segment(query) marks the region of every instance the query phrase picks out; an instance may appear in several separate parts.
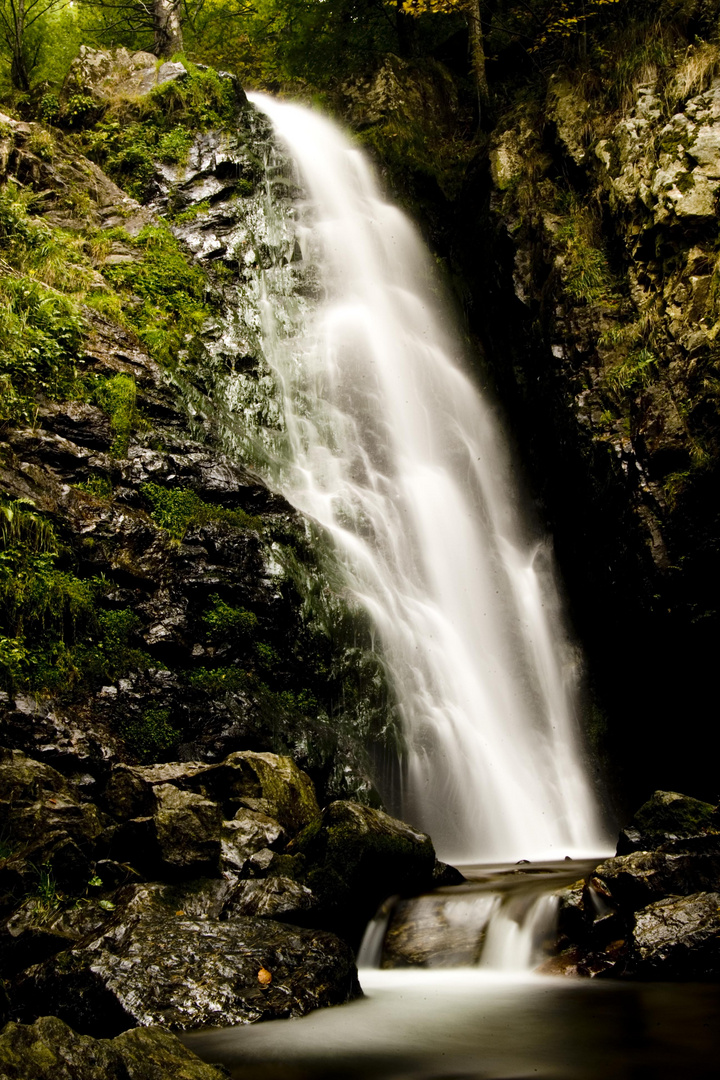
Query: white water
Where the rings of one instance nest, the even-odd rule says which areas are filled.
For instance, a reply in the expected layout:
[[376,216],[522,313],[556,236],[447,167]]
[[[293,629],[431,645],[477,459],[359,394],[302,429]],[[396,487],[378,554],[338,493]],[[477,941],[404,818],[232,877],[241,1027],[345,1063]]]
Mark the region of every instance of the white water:
[[578,856],[607,848],[580,758],[575,718],[576,666],[563,634],[546,546],[528,539],[517,509],[512,470],[493,413],[465,372],[462,348],[443,315],[430,259],[406,216],[383,200],[364,155],[328,120],[303,107],[252,94],[295,160],[308,197],[301,237],[304,260],[317,264],[323,297],[301,331],[288,332],[269,302],[264,309],[263,346],[283,389],[285,418],[294,466],[282,487],[289,501],[328,529],[346,566],[348,586],[375,620],[399,703],[407,746],[402,813],[431,834],[442,858],[457,861]]

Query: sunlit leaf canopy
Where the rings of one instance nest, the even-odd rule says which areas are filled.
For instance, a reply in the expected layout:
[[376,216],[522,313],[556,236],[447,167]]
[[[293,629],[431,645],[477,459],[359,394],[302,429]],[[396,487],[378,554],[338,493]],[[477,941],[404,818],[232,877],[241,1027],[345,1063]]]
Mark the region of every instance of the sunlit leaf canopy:
[[[505,64],[514,75],[524,56],[555,63],[561,51],[610,30],[618,18],[657,18],[664,0],[404,0],[180,0],[185,53],[191,60],[234,71],[246,86],[272,90],[293,89],[319,93],[378,67],[382,57],[390,53],[417,59],[435,58],[454,65],[454,75],[472,77],[472,50],[468,46],[468,32],[479,15],[488,64]],[[0,81],[9,84],[12,64],[17,66],[16,14],[26,11],[22,58],[27,71],[26,84],[59,86],[80,44],[101,47],[123,45],[132,49],[153,49],[152,4],[143,0],[0,0]],[[13,85],[22,86],[15,73]]]

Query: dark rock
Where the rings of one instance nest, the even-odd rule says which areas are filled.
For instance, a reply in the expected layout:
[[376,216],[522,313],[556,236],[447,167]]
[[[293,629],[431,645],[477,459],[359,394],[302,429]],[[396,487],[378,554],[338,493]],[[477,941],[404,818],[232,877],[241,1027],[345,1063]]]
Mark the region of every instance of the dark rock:
[[219,802],[228,819],[242,807],[276,820],[289,835],[293,836],[319,818],[320,812],[313,784],[309,777],[297,767],[290,757],[246,751],[233,753],[221,763],[199,775],[197,781],[208,794]]
[[414,899],[397,901],[392,908],[382,950],[382,967],[387,969],[403,967],[445,967],[472,966],[478,963],[486,936],[487,922],[497,900],[494,896],[488,895],[486,904],[473,903],[469,908],[463,908],[462,918],[453,919],[452,905],[454,901],[439,893],[424,896]]
[[197,794],[180,790],[170,783],[156,786],[154,793],[157,801],[154,819],[157,847],[164,870],[168,873],[191,877],[219,870],[221,815],[219,806]]
[[282,848],[286,839],[286,834],[278,822],[264,814],[241,807],[231,821],[223,821],[221,839],[221,855],[223,867],[233,870],[240,871],[250,857],[264,848]]
[[216,1068],[203,1062],[183,1046],[170,1032],[157,1028],[146,1028],[126,1032],[112,1040],[97,1040],[78,1034],[55,1016],[44,1016],[31,1025],[10,1023],[0,1033],[0,1073],[9,1080],[99,1080],[184,1080],[224,1080],[224,1074]]
[[[17,999],[22,1015],[51,1010],[81,1032],[108,1036],[135,1026],[161,1023],[183,1031],[207,1025],[224,1025],[303,1014],[317,1007],[344,1002],[359,992],[352,954],[347,946],[331,934],[285,926],[264,919],[238,918],[222,921],[212,918],[189,920],[181,910],[175,913],[158,909],[156,915],[146,911],[123,918],[100,937],[28,970],[17,983]],[[264,989],[257,980],[260,967],[272,973],[272,983]]]
[[433,880],[434,886],[438,888],[459,885],[466,881],[465,877],[458,869],[451,865],[436,860],[433,875]]
[[276,919],[299,925],[312,925],[318,909],[318,904],[316,899],[307,887],[289,878],[276,876],[262,879],[240,881],[234,889],[231,897],[223,910],[223,917],[231,919],[241,916],[253,916]]
[[435,855],[431,839],[381,811],[353,803],[336,801],[325,810],[321,819],[309,827],[296,842],[289,843],[288,852],[303,855],[309,868],[302,881],[318,899],[325,925],[345,935],[357,946],[364,929],[382,901],[390,894],[412,895],[432,887]]
[[111,913],[92,901],[86,901],[68,909],[58,910],[43,902],[39,895],[24,901],[11,915],[0,924],[0,969],[7,978],[66,949],[70,948],[86,937],[95,936],[112,917]]
[[609,859],[595,869],[594,877],[604,884],[613,902],[627,911],[633,911],[670,894],[685,895],[712,887],[720,878],[720,853],[715,852],[698,854],[670,854],[659,851],[649,852],[638,852]]
[[634,851],[651,850],[666,842],[705,834],[716,826],[715,809],[711,804],[674,792],[656,791],[650,799],[639,808],[629,827],[619,834],[617,854],[623,855]]
[[636,915],[633,933],[633,956],[636,975],[641,978],[670,979],[717,979],[720,974],[720,892],[701,892],[685,897],[668,897],[646,907]]

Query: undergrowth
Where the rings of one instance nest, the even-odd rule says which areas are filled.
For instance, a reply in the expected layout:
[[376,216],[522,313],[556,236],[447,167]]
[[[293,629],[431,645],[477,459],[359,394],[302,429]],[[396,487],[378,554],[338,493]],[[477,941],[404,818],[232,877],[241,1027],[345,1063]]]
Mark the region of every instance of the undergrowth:
[[100,606],[108,585],[100,578],[80,578],[73,569],[70,551],[63,547],[52,524],[28,501],[0,499],[0,683],[9,694],[24,689],[67,696],[116,679],[131,669],[150,666],[150,657],[135,646],[132,640],[139,623],[130,611],[105,611]]
[[166,83],[140,98],[119,98],[109,103],[103,117],[79,137],[82,152],[99,164],[108,175],[135,198],[143,199],[158,159],[168,164],[181,164],[186,161],[193,139],[193,132],[231,127],[238,111],[233,82],[212,70],[203,71],[184,60],[188,71],[187,78]]
[[[104,268],[104,276],[114,287],[122,302],[124,315],[153,356],[166,365],[172,364],[188,338],[198,333],[208,315],[206,299],[207,282],[202,270],[189,263],[166,224],[146,226],[134,239],[119,229],[111,235],[136,251],[137,261]],[[132,297],[140,297],[142,304],[132,303]]]
[[262,521],[240,509],[229,509],[204,502],[193,490],[180,488],[169,489],[153,483],[145,483],[142,488],[142,492],[148,501],[152,518],[162,528],[168,532],[173,539],[181,540],[190,527],[199,526],[213,522],[221,522],[234,527],[245,529],[259,529]]

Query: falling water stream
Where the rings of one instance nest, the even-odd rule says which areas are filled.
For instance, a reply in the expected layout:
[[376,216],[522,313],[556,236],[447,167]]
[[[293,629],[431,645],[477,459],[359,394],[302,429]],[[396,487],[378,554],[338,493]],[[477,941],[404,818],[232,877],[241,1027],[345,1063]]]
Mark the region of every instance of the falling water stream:
[[575,718],[575,659],[563,635],[547,546],[530,538],[517,504],[517,486],[494,412],[468,375],[461,343],[444,311],[429,255],[407,217],[382,198],[364,154],[331,121],[304,107],[253,94],[295,160],[306,195],[300,237],[303,259],[316,267],[321,299],[289,334],[286,315],[265,298],[262,348],[280,383],[292,465],[283,478],[283,493],[296,507],[321,523],[333,537],[351,589],[375,622],[399,704],[406,743],[401,813],[432,836],[441,857],[453,862],[583,855],[606,847],[582,763]]
[[321,523],[332,536],[349,588],[374,620],[400,707],[406,745],[402,815],[431,834],[442,858],[461,864],[506,864],[466,867],[468,884],[410,900],[391,899],[368,929],[359,960],[364,999],[307,1017],[187,1036],[186,1042],[206,1060],[223,1063],[238,1080],[443,1080],[448,1077],[507,1078],[700,1080],[717,1075],[713,1035],[720,1012],[718,988],[601,984],[532,974],[552,930],[557,888],[582,876],[590,866],[562,859],[599,856],[608,851],[583,765],[576,725],[576,670],[564,634],[547,546],[532,537],[520,513],[512,466],[493,410],[469,377],[461,343],[445,313],[430,259],[407,217],[383,199],[363,154],[332,123],[306,108],[252,95],[295,161],[304,198],[295,210],[301,262],[313,270],[317,286],[315,302],[294,307],[268,279],[260,284],[263,350],[282,392],[287,441],[284,470],[271,478],[294,506]]

